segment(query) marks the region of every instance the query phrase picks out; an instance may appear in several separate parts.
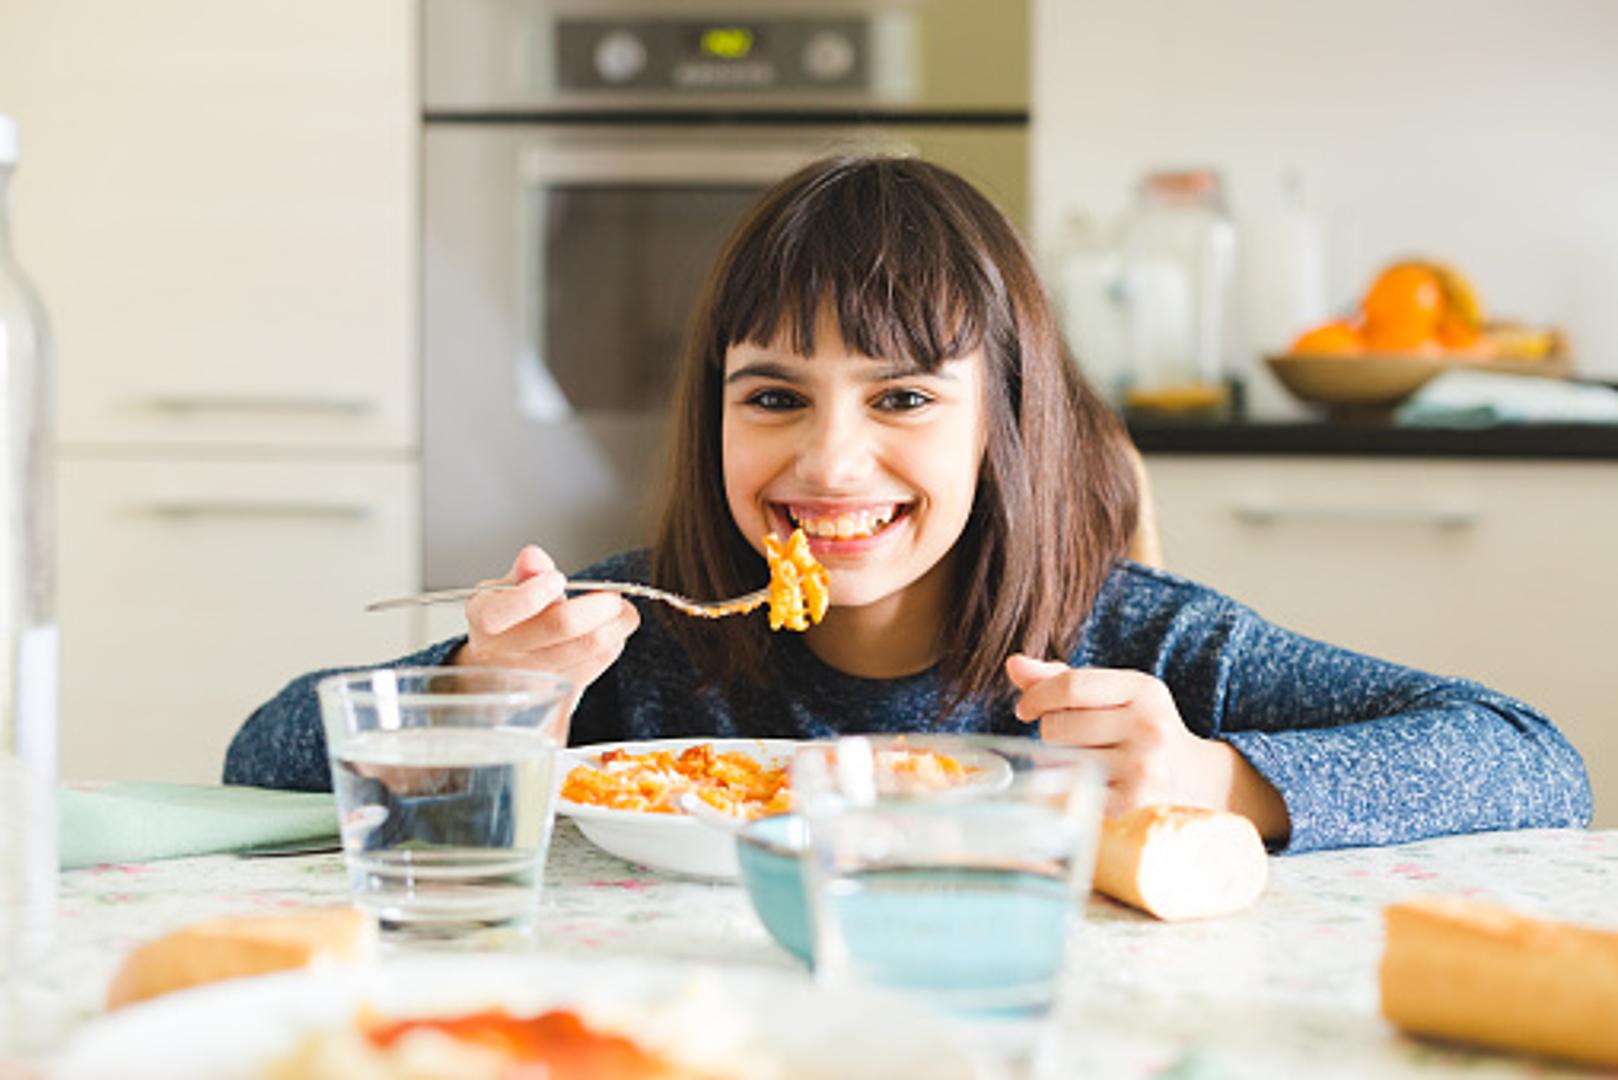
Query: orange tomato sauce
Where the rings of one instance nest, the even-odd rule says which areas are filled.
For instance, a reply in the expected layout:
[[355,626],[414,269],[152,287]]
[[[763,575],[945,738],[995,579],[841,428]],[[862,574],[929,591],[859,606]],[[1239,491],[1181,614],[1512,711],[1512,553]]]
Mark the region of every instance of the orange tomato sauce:
[[390,1022],[366,1031],[368,1041],[383,1051],[411,1032],[433,1029],[461,1042],[496,1052],[506,1059],[510,1067],[501,1071],[515,1080],[519,1077],[544,1077],[548,1080],[668,1080],[683,1074],[668,1062],[642,1049],[632,1039],[591,1029],[576,1013],[559,1009],[528,1018],[515,1017],[503,1010],[493,1009],[453,1018],[410,1019]]

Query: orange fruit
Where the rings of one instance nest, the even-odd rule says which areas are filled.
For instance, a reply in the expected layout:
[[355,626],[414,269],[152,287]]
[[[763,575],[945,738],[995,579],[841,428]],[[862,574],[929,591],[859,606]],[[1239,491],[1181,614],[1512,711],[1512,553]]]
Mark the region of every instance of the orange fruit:
[[1364,352],[1364,342],[1358,330],[1346,321],[1333,321],[1318,326],[1300,335],[1291,346],[1290,353],[1301,355],[1350,355]]
[[1401,351],[1412,349],[1429,340],[1436,342],[1437,326],[1445,308],[1445,295],[1440,277],[1424,264],[1407,262],[1393,265],[1379,275],[1364,298],[1362,308],[1366,324],[1366,339],[1373,347]]
[[1438,324],[1436,335],[1440,346],[1446,351],[1460,354],[1482,356],[1492,352],[1491,344],[1478,326],[1467,320],[1464,316],[1452,311],[1447,311]]
[[1384,354],[1433,354],[1443,351],[1435,327],[1406,323],[1368,323],[1364,335],[1367,352]]

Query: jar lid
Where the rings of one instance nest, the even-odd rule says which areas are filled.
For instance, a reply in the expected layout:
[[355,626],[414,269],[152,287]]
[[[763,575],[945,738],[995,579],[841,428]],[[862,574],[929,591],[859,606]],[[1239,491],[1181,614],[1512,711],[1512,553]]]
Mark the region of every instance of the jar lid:
[[1223,205],[1223,184],[1218,170],[1210,168],[1161,169],[1149,172],[1140,179],[1140,191],[1145,196],[1168,202]]
[[0,165],[13,165],[17,162],[18,143],[16,122],[8,116],[0,114]]

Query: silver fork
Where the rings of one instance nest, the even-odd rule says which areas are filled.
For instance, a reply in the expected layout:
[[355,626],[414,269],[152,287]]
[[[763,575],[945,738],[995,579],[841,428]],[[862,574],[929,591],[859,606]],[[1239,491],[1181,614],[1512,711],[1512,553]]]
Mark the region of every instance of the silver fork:
[[[639,583],[569,579],[564,588],[569,592],[609,591],[663,602],[688,615],[704,618],[716,618],[749,612],[763,605],[769,598],[768,587],[727,600],[702,601]],[[461,601],[483,592],[505,591],[517,587],[517,583],[491,583],[483,585],[434,591],[382,600],[368,604],[364,610],[368,612]]]

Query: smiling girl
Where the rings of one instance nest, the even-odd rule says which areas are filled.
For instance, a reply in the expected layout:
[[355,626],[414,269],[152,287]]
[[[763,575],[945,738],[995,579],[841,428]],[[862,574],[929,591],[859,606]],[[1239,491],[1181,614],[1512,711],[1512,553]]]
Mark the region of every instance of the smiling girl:
[[[1273,847],[1289,850],[1396,841],[1465,830],[1586,824],[1591,796],[1580,757],[1540,713],[1472,682],[1432,676],[1304,638],[1197,584],[1125,559],[1138,501],[1127,436],[1067,356],[1028,254],[1005,218],[960,176],[914,159],[854,157],[821,160],[775,186],[740,224],[714,267],[682,364],[665,506],[653,548],[609,558],[580,576],[643,580],[698,597],[738,596],[765,581],[764,536],[803,527],[831,577],[831,610],[806,634],[770,634],[761,616],[696,621],[604,594],[566,597],[563,576],[540,547],[524,547],[503,580],[520,585],[467,603],[468,633],[399,662],[493,665],[558,671],[583,688],[571,716],[572,743],[678,736],[824,737],[847,732],[930,730],[1026,734],[1094,749],[1109,770],[1109,814],[1163,801],[1230,809],[1250,816]],[[226,782],[317,789],[330,785],[313,686],[323,671],[296,680],[246,722],[226,758]]]

